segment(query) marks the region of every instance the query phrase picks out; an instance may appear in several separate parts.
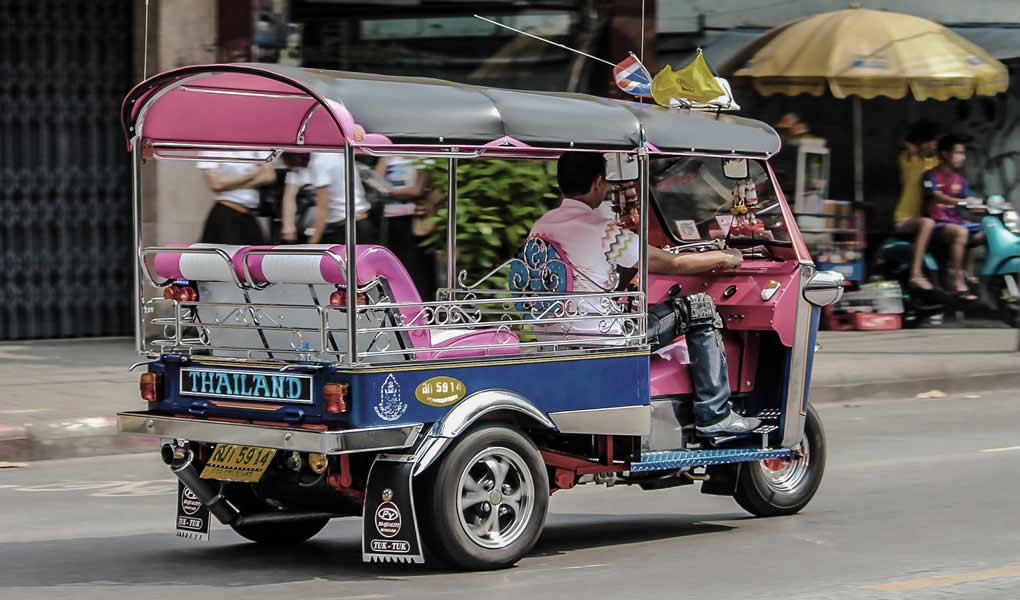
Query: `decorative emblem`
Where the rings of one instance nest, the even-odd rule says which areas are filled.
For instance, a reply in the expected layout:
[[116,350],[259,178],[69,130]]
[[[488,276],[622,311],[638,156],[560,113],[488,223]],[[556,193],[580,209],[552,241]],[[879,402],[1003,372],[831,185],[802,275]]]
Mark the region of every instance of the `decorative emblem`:
[[430,378],[418,385],[415,394],[417,400],[424,404],[437,407],[443,407],[451,405],[462,399],[466,392],[466,386],[460,381],[451,377],[443,376]]
[[401,515],[398,507],[391,502],[385,502],[379,505],[375,513],[375,526],[379,534],[387,538],[391,538],[397,535],[401,528]]
[[387,488],[382,491],[381,497],[384,502],[390,502],[393,498],[393,493],[391,489]]
[[403,415],[407,408],[407,404],[401,401],[400,386],[392,373],[387,376],[381,387],[379,403],[373,408],[378,417],[386,421],[394,421],[398,419]]
[[360,127],[356,127],[353,132],[354,141],[361,141],[364,139],[365,131]]
[[184,512],[188,515],[194,515],[202,507],[202,503],[190,488],[184,487],[181,496],[181,506]]

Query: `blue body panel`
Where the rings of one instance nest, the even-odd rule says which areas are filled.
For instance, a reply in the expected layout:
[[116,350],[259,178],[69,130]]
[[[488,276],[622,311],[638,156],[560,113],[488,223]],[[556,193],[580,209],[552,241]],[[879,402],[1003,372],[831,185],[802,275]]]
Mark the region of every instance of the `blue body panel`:
[[[545,413],[572,410],[649,404],[649,355],[641,353],[493,361],[467,365],[437,365],[406,363],[383,369],[341,371],[329,366],[313,372],[312,403],[298,404],[280,400],[230,399],[180,394],[179,375],[182,365],[179,357],[169,356],[149,365],[149,371],[162,373],[162,401],[149,406],[158,413],[247,420],[283,421],[297,425],[339,425],[357,427],[387,426],[438,421],[459,401],[479,391],[494,389],[508,390],[524,397]],[[423,403],[416,395],[417,386],[435,377],[453,378],[464,386],[458,399],[442,406]],[[350,382],[351,390],[351,407],[348,414],[336,415],[323,410],[322,388],[326,382]],[[238,365],[222,366],[194,361],[183,366],[219,371],[259,371]],[[280,373],[277,369],[268,370],[264,373]]]
[[821,308],[816,306],[812,306],[810,331],[806,356],[804,390],[804,395],[801,408],[801,414],[806,416],[810,384],[812,373],[813,359],[815,354],[815,350],[820,323]]
[[1020,237],[1007,230],[998,217],[986,216],[981,221],[986,237],[987,256],[979,274],[983,276],[1017,274],[1020,266]]
[[628,354],[493,362],[474,365],[438,365],[426,368],[417,367],[351,372],[353,403],[350,417],[353,427],[366,427],[439,421],[455,404],[434,407],[417,400],[415,392],[417,387],[430,378],[441,376],[453,378],[465,385],[464,398],[482,390],[501,389],[517,393],[530,401],[544,413],[573,410],[649,404],[649,356],[645,354]]

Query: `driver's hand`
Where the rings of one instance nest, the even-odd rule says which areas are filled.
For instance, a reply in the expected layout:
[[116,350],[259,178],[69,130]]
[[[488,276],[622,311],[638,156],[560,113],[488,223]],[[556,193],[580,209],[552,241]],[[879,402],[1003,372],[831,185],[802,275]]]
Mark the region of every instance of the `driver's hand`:
[[729,268],[734,269],[741,267],[744,259],[742,252],[738,249],[732,248],[728,248],[722,251],[726,256],[727,262],[726,266]]

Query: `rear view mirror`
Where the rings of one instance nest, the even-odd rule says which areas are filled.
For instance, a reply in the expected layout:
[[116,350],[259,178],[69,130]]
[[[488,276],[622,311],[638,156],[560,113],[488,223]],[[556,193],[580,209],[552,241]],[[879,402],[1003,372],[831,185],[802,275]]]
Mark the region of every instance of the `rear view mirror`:
[[743,158],[722,158],[722,169],[725,177],[729,179],[739,180],[748,178],[749,172],[748,161]]
[[607,182],[616,183],[634,181],[638,179],[640,175],[637,157],[631,154],[617,153],[604,153],[606,164],[606,174],[605,178]]

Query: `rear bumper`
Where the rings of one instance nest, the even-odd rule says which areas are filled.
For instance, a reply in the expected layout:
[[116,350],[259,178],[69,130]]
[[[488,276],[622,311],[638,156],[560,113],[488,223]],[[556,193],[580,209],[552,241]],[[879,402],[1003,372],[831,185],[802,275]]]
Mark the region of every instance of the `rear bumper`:
[[418,424],[333,431],[324,431],[211,421],[154,415],[143,412],[122,412],[117,415],[119,432],[127,434],[205,442],[232,444],[327,454],[339,454],[408,448],[415,443],[424,424]]

